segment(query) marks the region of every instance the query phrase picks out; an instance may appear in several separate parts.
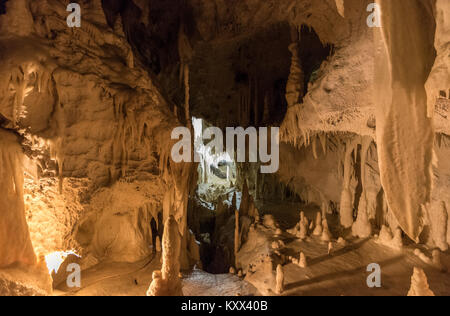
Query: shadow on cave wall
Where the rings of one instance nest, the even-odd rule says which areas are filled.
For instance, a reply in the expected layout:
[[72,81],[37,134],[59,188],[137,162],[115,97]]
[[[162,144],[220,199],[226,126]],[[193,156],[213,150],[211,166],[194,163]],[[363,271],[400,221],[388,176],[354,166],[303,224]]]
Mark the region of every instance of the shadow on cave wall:
[[6,2],[9,0],[0,0],[0,15],[3,14],[7,13],[6,12]]
[[[113,27],[119,15],[122,19],[124,32],[135,54],[142,63],[150,70],[157,75],[170,65],[179,63],[179,59],[177,45],[179,28],[181,24],[187,26],[191,25],[192,17],[191,11],[184,0],[153,0],[147,17],[143,16],[144,12],[132,1],[126,0],[102,0],[103,9],[109,26]],[[192,27],[187,27],[188,32]]]

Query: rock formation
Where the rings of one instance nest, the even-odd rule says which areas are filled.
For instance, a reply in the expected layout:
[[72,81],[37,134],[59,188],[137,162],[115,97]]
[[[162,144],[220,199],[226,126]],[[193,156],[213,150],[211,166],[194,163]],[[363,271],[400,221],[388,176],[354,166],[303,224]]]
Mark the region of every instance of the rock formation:
[[179,276],[180,272],[180,261],[179,263],[181,246],[180,235],[178,225],[173,216],[171,216],[166,220],[162,242],[162,266],[161,271],[155,271],[153,274],[153,279],[147,292],[147,296],[183,296],[181,281]]
[[435,296],[433,292],[430,290],[425,272],[420,268],[415,267],[414,270],[413,274],[411,278],[411,285],[410,289],[408,293],[408,296]]

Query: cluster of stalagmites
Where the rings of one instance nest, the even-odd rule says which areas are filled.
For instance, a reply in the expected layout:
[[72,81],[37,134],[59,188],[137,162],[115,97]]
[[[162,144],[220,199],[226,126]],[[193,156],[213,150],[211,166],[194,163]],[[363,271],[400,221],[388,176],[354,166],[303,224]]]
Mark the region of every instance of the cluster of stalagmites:
[[310,232],[314,236],[318,236],[322,241],[327,242],[331,242],[331,233],[330,233],[327,219],[323,216],[321,212],[318,212],[315,222],[310,223],[304,214],[304,212],[300,212],[300,222],[293,228],[287,231],[301,240],[305,240]]

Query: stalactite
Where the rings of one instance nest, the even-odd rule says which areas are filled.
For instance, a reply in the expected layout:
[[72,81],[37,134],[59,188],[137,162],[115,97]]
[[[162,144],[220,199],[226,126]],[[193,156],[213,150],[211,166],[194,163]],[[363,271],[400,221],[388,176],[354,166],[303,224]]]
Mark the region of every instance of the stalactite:
[[320,133],[319,135],[319,139],[321,144],[324,155],[328,154],[327,153],[327,134],[325,133]]
[[370,147],[372,143],[372,138],[368,136],[362,137],[361,159],[360,168],[362,191],[358,207],[358,213],[357,218],[352,228],[352,232],[355,237],[366,238],[370,236],[372,232],[372,228],[368,217],[369,207],[376,208],[376,201],[369,201],[366,186],[366,165],[368,152]]
[[384,92],[375,94],[378,111],[376,120],[377,144],[381,183],[386,194],[389,206],[405,233],[417,243],[424,226],[424,216],[422,207],[431,201],[431,193],[433,181],[432,169],[434,153],[434,139],[433,120],[427,117],[427,99],[425,84],[430,75],[436,53],[434,40],[436,31],[436,21],[433,13],[435,5],[430,1],[403,1],[377,0],[382,8],[380,33],[374,33],[379,40],[381,49],[376,53],[375,82],[375,90]]
[[313,136],[312,144],[311,147],[312,145],[312,150],[314,159],[318,160],[317,147],[316,141],[317,137],[315,136]]
[[343,187],[341,195],[340,208],[340,224],[346,228],[352,227],[353,223],[353,205],[352,192],[350,188],[350,184],[351,176],[353,170],[352,159],[352,154],[355,149],[357,145],[355,140],[346,142],[346,149],[344,159],[344,172]]

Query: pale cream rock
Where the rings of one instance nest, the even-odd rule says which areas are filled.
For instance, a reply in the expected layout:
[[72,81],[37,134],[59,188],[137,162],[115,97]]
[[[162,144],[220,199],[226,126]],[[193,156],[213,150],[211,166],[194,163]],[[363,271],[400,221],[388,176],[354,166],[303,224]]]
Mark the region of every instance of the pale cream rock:
[[332,242],[329,242],[328,245],[328,255],[331,255],[333,249],[333,245]]
[[157,253],[158,251],[158,253],[162,251],[161,242],[159,236],[156,236],[155,243],[155,247]]
[[181,282],[179,274],[180,274],[180,263],[179,259],[180,255],[181,241],[178,225],[173,216],[170,216],[165,223],[162,241],[162,266],[161,271],[155,271],[153,274],[153,279],[147,292],[147,296],[181,296],[183,295]]
[[284,290],[284,273],[282,265],[278,265],[276,271],[276,286],[275,293],[278,294],[282,294]]
[[430,289],[428,283],[427,277],[423,269],[415,267],[414,270],[413,274],[411,278],[411,286],[409,291],[407,295],[410,296],[435,296],[433,292]]
[[325,242],[330,242],[331,240],[331,234],[328,227],[328,224],[326,219],[325,218],[322,222],[323,230],[321,236],[321,240]]
[[345,11],[344,0],[335,0],[336,6],[339,14],[343,17],[345,17]]
[[322,216],[321,212],[318,212],[316,218],[315,228],[313,232],[313,235],[317,236],[321,236],[323,231],[322,222]]
[[307,259],[304,253],[302,252],[300,252],[299,260],[298,263],[299,267],[304,268],[308,267],[307,266]]

